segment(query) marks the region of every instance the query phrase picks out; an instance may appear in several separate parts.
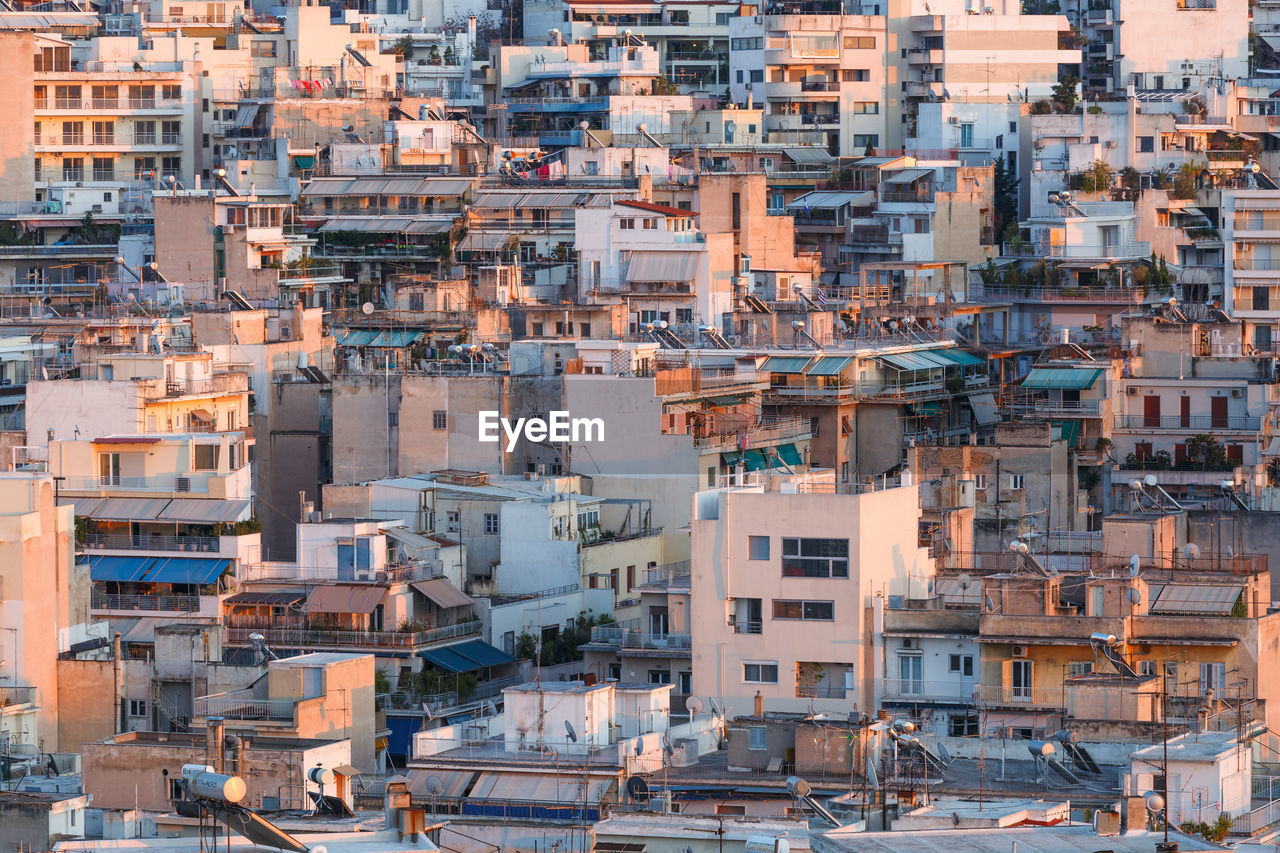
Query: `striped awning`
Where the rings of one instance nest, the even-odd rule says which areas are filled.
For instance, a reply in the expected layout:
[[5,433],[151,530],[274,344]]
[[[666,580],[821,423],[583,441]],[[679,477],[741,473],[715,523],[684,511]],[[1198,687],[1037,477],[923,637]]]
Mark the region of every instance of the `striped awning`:
[[631,255],[626,274],[626,280],[633,282],[691,282],[696,274],[699,253],[674,251],[644,252],[634,251]]

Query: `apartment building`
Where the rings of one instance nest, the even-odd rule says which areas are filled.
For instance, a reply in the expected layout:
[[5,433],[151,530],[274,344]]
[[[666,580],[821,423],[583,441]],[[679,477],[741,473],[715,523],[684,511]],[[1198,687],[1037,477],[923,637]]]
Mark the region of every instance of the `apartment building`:
[[1244,0],[1161,0],[1155,3],[1120,0],[1087,3],[1082,0],[1067,0],[1061,4],[1063,13],[1087,40],[1083,50],[1081,78],[1087,87],[1102,92],[1121,92],[1131,84],[1142,90],[1171,91],[1201,89],[1212,82],[1247,77],[1249,70],[1249,10]]
[[892,118],[884,108],[886,43],[883,19],[870,16],[840,14],[840,3],[832,3],[829,14],[776,14],[767,6],[762,16],[756,6],[744,9],[747,14],[730,19],[729,90],[732,102],[764,109],[764,143],[816,144],[841,157],[859,156],[872,148],[888,147],[886,125]]
[[878,707],[880,668],[875,653],[881,626],[876,603],[882,595],[905,595],[911,585],[927,586],[934,566],[926,550],[918,545],[919,495],[917,486],[846,487],[817,477],[775,478],[756,486],[724,487],[695,493],[692,527],[692,581],[690,599],[695,693],[708,693],[735,707],[751,707],[757,693],[768,710],[847,709],[852,701],[860,707]]
[[728,83],[723,58],[729,49],[729,26],[739,11],[737,3],[727,2],[692,4],[662,0],[627,5],[625,10],[606,0],[532,0],[524,13],[524,38],[528,44],[538,44],[550,33],[559,33],[565,41],[586,43],[595,53],[621,34],[634,34],[651,43],[659,56],[661,73],[685,92],[717,96],[723,93]]
[[75,527],[71,507],[55,503],[55,482],[47,475],[17,472],[0,474],[0,551],[5,557],[0,563],[0,698],[0,730],[14,754],[38,757],[41,751],[73,750],[77,744],[60,742],[60,714],[63,707],[76,705],[80,698],[59,696],[58,656],[74,644],[105,633],[88,624],[88,572],[75,561]]
[[1273,262],[1271,237],[1280,231],[1280,191],[1272,189],[1235,189],[1222,192],[1221,232],[1225,262],[1223,289],[1223,308],[1229,316],[1255,321],[1258,349],[1270,349],[1280,304],[1280,253]]

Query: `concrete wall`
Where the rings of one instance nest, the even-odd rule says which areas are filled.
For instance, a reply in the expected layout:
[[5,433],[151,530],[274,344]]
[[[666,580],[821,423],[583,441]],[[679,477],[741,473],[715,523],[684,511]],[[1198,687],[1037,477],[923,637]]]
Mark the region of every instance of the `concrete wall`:
[[185,297],[189,300],[211,300],[216,297],[214,237],[217,229],[214,224],[215,206],[213,195],[189,195],[167,196],[160,194],[155,196],[154,205],[156,263],[169,280],[185,282]]
[[79,751],[80,745],[112,736],[117,731],[114,716],[115,689],[114,662],[110,660],[59,660],[57,667],[57,689],[61,711],[57,719],[59,748],[66,751]]
[[0,203],[34,201],[34,145],[32,131],[34,124],[34,34],[30,32],[11,31],[0,33],[0,76],[7,84],[0,88],[0,115],[4,116],[7,127],[14,131],[0,135]]

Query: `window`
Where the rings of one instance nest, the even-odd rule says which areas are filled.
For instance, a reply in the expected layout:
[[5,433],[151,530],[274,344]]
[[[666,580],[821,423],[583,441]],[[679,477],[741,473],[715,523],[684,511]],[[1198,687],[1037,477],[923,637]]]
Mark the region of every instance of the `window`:
[[621,680],[621,663],[619,662],[609,663],[609,675],[608,677],[614,680]]
[[499,516],[495,513],[484,513],[484,530],[486,535],[495,535],[499,533]]
[[1211,689],[1218,691],[1225,687],[1225,663],[1200,663],[1200,688],[1201,692]]
[[646,230],[657,230],[657,224],[656,219],[652,218],[645,218],[643,221],[643,228]]
[[152,145],[156,144],[156,122],[148,120],[135,122],[134,127],[134,143]]
[[447,410],[434,410],[432,417],[432,426],[434,430],[443,430],[447,429]]
[[94,121],[92,124],[93,144],[98,145],[114,145],[116,140],[115,133],[115,125],[114,121]]
[[867,82],[870,78],[870,73],[869,69],[843,69],[841,73],[843,82]]
[[874,50],[876,46],[876,37],[866,36],[859,37],[855,36],[845,36],[843,40],[844,48],[847,50],[863,49]]
[[1083,662],[1069,662],[1067,676],[1070,678],[1088,674],[1093,672],[1093,661],[1085,661]]
[[756,83],[763,82],[763,69],[752,69],[749,73],[749,79],[751,83]]
[[773,600],[773,619],[815,621],[834,621],[833,602],[825,601]]
[[879,114],[879,105],[877,101],[855,101],[853,112],[856,114]]
[[782,545],[782,571],[784,577],[848,578],[848,539],[816,539],[784,538]]
[[181,170],[181,157],[168,156],[162,158],[162,172],[166,175],[172,175],[176,177],[180,176]]
[[743,681],[749,683],[778,684],[778,666],[776,662],[765,663],[761,662],[748,663],[744,662],[743,667]]
[[458,533],[460,528],[460,517],[458,511],[446,511],[446,532]]
[[738,38],[731,39],[730,50],[758,50],[763,48],[763,37],[758,37]]
[[622,230],[634,230],[635,226],[635,220],[632,218],[624,218],[619,221],[619,228]]
[[181,86],[178,84],[164,84],[162,87],[162,97],[167,100],[174,101],[181,99]]
[[971,677],[973,674],[973,658],[971,655],[949,654],[949,672],[954,673],[958,673],[966,677]]
[[84,181],[84,162],[83,158],[63,158],[63,181]]
[[1137,139],[1137,149],[1139,153],[1150,153],[1154,152],[1154,136],[1139,136]]
[[864,151],[868,146],[874,148],[879,146],[879,134],[854,134],[854,147],[860,151]]
[[84,131],[84,123],[79,121],[64,121],[62,124],[62,144],[66,145],[75,144],[84,144],[85,140]]
[[161,123],[161,140],[164,145],[176,145],[181,144],[181,121],[167,120]]
[[749,560],[766,560],[770,559],[770,537],[766,536],[748,536]]
[[195,470],[202,471],[216,471],[218,467],[219,446],[214,444],[198,444],[193,447],[194,466]]
[[979,473],[974,475],[974,486],[976,490],[984,490],[988,488],[987,475]]
[[134,699],[128,700],[128,716],[133,717],[146,717],[147,713],[147,704],[146,700]]
[[978,735],[980,723],[979,715],[975,712],[961,712],[950,715],[948,722],[948,734],[953,737],[969,737]]
[[1154,676],[1159,674],[1158,669],[1158,662],[1154,660],[1146,660],[1138,662],[1138,673],[1143,676]]
[[251,43],[250,48],[251,56],[258,57],[274,57],[276,54],[276,46],[274,41],[256,41]]
[[670,671],[666,670],[648,670],[648,684],[671,684],[672,680]]
[[1024,474],[1011,474],[1009,480],[1009,488],[1012,490],[1022,490],[1024,487]]
[[751,726],[747,728],[748,734],[748,749],[754,751],[762,751],[767,749],[767,726]]
[[94,181],[114,181],[114,162],[113,158],[107,157],[94,157],[92,163]]

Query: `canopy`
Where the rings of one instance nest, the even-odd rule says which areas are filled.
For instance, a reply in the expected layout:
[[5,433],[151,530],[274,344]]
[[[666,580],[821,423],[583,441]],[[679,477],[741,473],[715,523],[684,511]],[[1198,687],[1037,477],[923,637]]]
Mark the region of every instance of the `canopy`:
[[1070,368],[1034,367],[1021,384],[1024,388],[1047,389],[1070,389],[1079,390],[1091,388],[1102,374],[1102,370],[1097,368],[1080,369]]
[[793,444],[780,445],[775,448],[781,461],[787,465],[794,468],[802,463],[802,459],[799,449]]
[[870,205],[876,200],[874,191],[849,192],[827,191],[816,191],[807,193],[795,199],[787,205],[787,209],[794,211],[798,210],[837,209],[846,205],[855,206],[865,206]]
[[759,370],[766,372],[790,374],[798,374],[803,372],[805,368],[812,359],[808,357],[785,357],[773,356],[766,359]]
[[384,587],[369,585],[336,584],[316,586],[307,597],[306,611],[310,613],[368,613],[374,610],[382,600],[385,592]]
[[477,640],[455,645],[421,651],[418,656],[437,667],[452,672],[459,673],[514,662],[514,658],[502,651],[482,641]]
[[967,398],[973,412],[974,418],[979,426],[984,426],[996,423],[999,419],[996,408],[996,404],[993,393],[982,393],[980,394],[970,394]]
[[632,251],[625,278],[632,282],[691,282],[696,274],[699,253],[674,251],[650,252]]
[[253,103],[251,104],[243,104],[238,107],[234,121],[234,127],[238,129],[246,129],[252,127],[261,107],[260,104]]
[[954,366],[954,362],[938,359],[922,351],[897,353],[877,357],[880,362],[898,370],[916,371],[923,370],[930,370],[942,367]]
[[375,233],[434,234],[446,233],[451,230],[454,220],[450,219],[388,216],[372,217],[360,217],[352,216],[329,219],[318,230],[322,232],[345,231]]
[[1078,441],[1082,426],[1081,420],[1055,420],[1051,422],[1058,436],[1067,443],[1068,446],[1074,447]]
[[449,177],[374,178],[370,177],[350,178],[323,177],[314,179],[300,192],[304,196],[382,196],[451,197],[463,195],[473,187],[473,181],[469,179]]
[[160,512],[169,501],[165,499],[131,498],[108,498],[92,510],[91,517],[97,520],[112,521],[154,520]]
[[964,366],[986,366],[986,361],[959,349],[940,349],[931,351],[931,355]]
[[469,231],[460,242],[457,247],[458,251],[499,251],[506,247],[508,243],[515,239],[515,235],[510,232],[493,232]]
[[787,148],[783,150],[784,154],[795,163],[828,165],[835,162],[835,158],[826,150],[817,146],[807,147]]
[[172,557],[168,558],[144,556],[136,557],[122,557],[90,556],[89,560],[91,580],[97,581],[134,582],[203,585],[214,583],[231,565],[229,560],[219,559]]
[[933,169],[905,169],[883,180],[881,183],[891,185],[897,185],[908,184],[932,175]]
[[429,580],[411,583],[411,586],[442,608],[447,608],[467,606],[475,604],[474,600],[456,587],[447,578],[434,578]]
[[226,605],[272,605],[276,604],[283,605],[293,604],[305,600],[306,595],[300,592],[239,592],[223,600]]
[[845,368],[854,361],[853,357],[830,356],[818,359],[805,373],[810,376],[833,376],[842,373]]
[[200,524],[210,524],[220,522],[231,523],[247,519],[250,515],[251,501],[245,500],[172,499],[156,516],[156,520],[182,522]]

